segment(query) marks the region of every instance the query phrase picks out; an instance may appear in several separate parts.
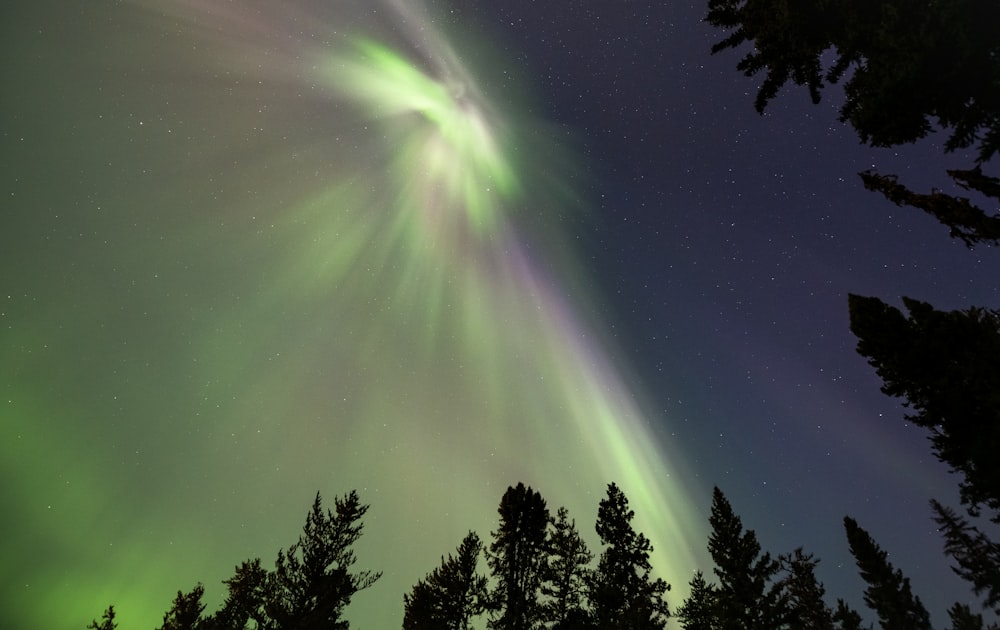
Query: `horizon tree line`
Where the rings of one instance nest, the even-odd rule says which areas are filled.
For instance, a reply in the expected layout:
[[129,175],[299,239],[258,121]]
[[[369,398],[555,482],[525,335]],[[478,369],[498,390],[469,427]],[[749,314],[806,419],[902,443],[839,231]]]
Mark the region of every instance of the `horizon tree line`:
[[[521,483],[507,489],[500,501],[498,525],[488,546],[473,530],[403,597],[403,630],[468,630],[477,627],[493,630],[661,630],[672,616],[685,630],[863,630],[863,617],[840,597],[831,606],[815,571],[820,560],[800,548],[775,556],[761,548],[753,529],[746,529],[719,487],[713,489],[707,547],[714,564],[710,573],[698,568],[689,583],[690,593],[673,614],[665,597],[671,586],[657,576],[649,561],[653,548],[646,536],[631,525],[635,515],[623,491],[613,482],[600,502],[595,527],[601,546],[598,563],[563,506],[552,515],[539,492]],[[265,569],[258,557],[241,563],[224,583],[228,592],[220,609],[206,616],[201,583],[188,592],[178,591],[158,630],[304,630],[351,627],[344,614],[354,594],[375,585],[382,572],[355,569],[354,546],[361,536],[367,507],[353,491],[334,500],[334,510],[324,509],[318,492],[297,542],[278,553],[273,570]],[[849,550],[867,586],[862,597],[883,630],[931,630],[930,615],[902,572],[889,562],[887,552],[851,517],[843,518]],[[985,605],[996,613],[997,579],[988,558],[978,558],[983,571],[971,567],[964,572],[977,594],[986,591]],[[949,611],[951,630],[997,630],[996,621],[985,625],[982,613],[973,611],[967,604],[955,603]],[[94,630],[117,629],[115,608],[109,605],[102,616],[85,627]]]

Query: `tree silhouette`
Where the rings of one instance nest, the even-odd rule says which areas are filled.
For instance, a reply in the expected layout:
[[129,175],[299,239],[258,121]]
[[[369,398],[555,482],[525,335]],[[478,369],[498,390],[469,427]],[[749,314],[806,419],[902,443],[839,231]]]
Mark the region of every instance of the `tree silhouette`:
[[824,82],[820,57],[831,46],[830,35],[820,27],[830,18],[821,3],[804,2],[774,2],[746,0],[709,0],[706,21],[719,28],[734,31],[711,48],[713,54],[728,48],[734,48],[749,42],[755,48],[743,57],[736,68],[748,76],[753,76],[763,70],[768,71],[755,100],[756,111],[762,112],[786,82],[791,79],[797,84],[807,86],[814,103],[819,103]]
[[951,509],[932,499],[932,507],[935,519],[945,539],[945,550],[958,564],[952,569],[962,578],[971,583],[977,596],[985,593],[984,604],[1000,614],[1000,545],[993,541],[985,534]]
[[931,626],[928,613],[919,598],[912,594],[909,580],[888,561],[888,554],[878,546],[868,533],[849,517],[844,517],[844,523],[851,553],[855,559],[861,576],[867,584],[864,594],[864,600],[867,606],[877,613],[881,627],[885,630],[897,630],[903,628],[910,630],[930,630]]
[[708,549],[716,565],[714,571],[719,581],[715,594],[720,627],[724,630],[769,630],[779,627],[784,621],[786,604],[783,600],[781,585],[773,581],[780,568],[780,563],[767,553],[761,554],[761,548],[753,530],[744,531],[741,521],[720,489],[715,486],[709,522],[712,530],[709,538]]
[[[1000,241],[1000,214],[990,213],[976,205],[967,198],[954,196],[935,190],[928,194],[917,194],[899,182],[895,175],[883,175],[871,170],[859,173],[866,189],[880,193],[898,206],[906,205],[920,209],[935,217],[942,224],[950,228],[950,237],[961,239],[968,248],[980,243],[997,245]],[[981,168],[978,164],[973,170],[947,170],[948,175],[962,188],[976,191],[1000,201],[1000,180],[982,173]]]
[[579,628],[587,624],[588,614],[584,607],[587,585],[590,575],[588,566],[593,557],[575,526],[575,521],[569,519],[566,508],[560,507],[555,518],[551,519],[548,537],[548,562],[544,569],[544,578],[540,592],[548,599],[543,602],[543,618],[553,630]]
[[159,630],[198,630],[204,627],[201,616],[206,606],[200,601],[205,591],[203,585],[199,583],[189,593],[178,592],[171,607],[164,616],[163,623]]
[[833,614],[824,601],[825,589],[815,576],[815,568],[819,561],[810,554],[806,554],[800,547],[791,553],[780,556],[779,561],[785,575],[781,580],[781,585],[784,590],[787,608],[786,622],[793,628],[808,628],[812,630],[835,630]]
[[[349,622],[341,619],[343,611],[355,593],[374,584],[382,574],[369,571],[351,572],[355,559],[353,548],[363,530],[362,519],[369,506],[361,504],[356,491],[335,499],[335,511],[323,510],[320,493],[316,496],[299,539],[285,551],[279,550],[274,571],[266,571],[257,557],[238,566],[233,577],[224,581],[229,591],[224,604],[214,615],[202,617],[205,606],[201,601],[205,588],[199,583],[189,594],[179,591],[164,619],[160,630],[267,630],[311,630],[318,628],[348,630]],[[114,607],[109,605],[100,624],[96,620],[86,627],[95,630],[112,630],[116,628]]]
[[493,615],[488,624],[492,630],[530,630],[538,627],[541,621],[541,609],[538,596],[547,560],[547,541],[546,532],[549,516],[546,504],[539,493],[519,482],[516,487],[509,487],[503,496],[498,511],[500,518],[498,529],[492,533],[493,539],[486,557],[497,585],[491,596],[491,611]]
[[833,613],[833,619],[838,630],[865,630],[862,625],[862,618],[858,612],[852,608],[842,599],[838,599],[836,609]]
[[442,557],[442,564],[414,586],[412,592],[404,596],[404,630],[469,630],[472,617],[481,614],[485,607],[487,596],[487,578],[476,573],[478,560],[484,546],[475,532],[469,532],[460,545],[455,556]]
[[102,615],[101,622],[94,620],[86,626],[87,630],[116,630],[118,625],[114,620],[116,616],[114,609],[114,606],[109,606]]
[[[996,178],[982,174],[981,167],[1000,151],[1000,43],[992,26],[1000,22],[1000,4],[992,0],[955,0],[927,3],[893,0],[858,2],[854,0],[709,0],[706,21],[729,34],[712,47],[712,53],[749,44],[751,48],[736,65],[747,77],[766,72],[754,103],[760,113],[788,81],[807,86],[814,104],[820,101],[822,89],[847,77],[839,120],[850,123],[862,141],[873,146],[889,147],[917,141],[938,127],[952,132],[945,143],[945,151],[975,146],[978,152],[973,170],[947,172],[958,185],[1000,200]],[[914,193],[896,181],[896,176],[867,171],[859,174],[868,189],[880,192],[898,205],[911,205],[930,213],[951,229],[951,235],[968,244],[1000,242],[1000,216],[983,210],[965,198],[934,191],[928,195]]]
[[713,53],[747,44],[752,46],[736,67],[748,76],[766,72],[754,104],[760,112],[788,81],[807,86],[813,101],[819,103],[822,88],[849,77],[844,85],[845,99],[840,111],[841,120],[851,123],[863,141],[874,146],[892,146],[924,138],[936,125],[953,131],[945,147],[951,150],[978,144],[980,163],[989,159],[1000,147],[1000,50],[993,26],[1000,22],[1000,7],[993,0],[952,0],[948,2],[916,3],[897,0],[858,2],[851,0],[709,0],[706,21],[730,34],[711,48]]
[[690,589],[690,595],[676,612],[676,617],[684,630],[716,630],[719,626],[717,594],[714,584],[707,583],[701,570],[697,570],[689,583]]
[[268,619],[265,610],[265,605],[268,599],[268,572],[262,567],[259,557],[236,566],[234,576],[224,581],[228,589],[228,593],[222,608],[214,616],[214,622],[219,630],[243,630],[251,620],[258,629],[266,628]]
[[929,430],[935,456],[963,476],[960,487],[962,501],[973,510],[983,503],[994,511],[1000,510],[1000,458],[996,457],[1000,444],[1000,312],[976,308],[948,312],[936,311],[929,304],[903,297],[909,316],[875,298],[850,295],[849,300],[851,329],[858,338],[857,350],[876,370],[883,382],[882,391],[891,396],[905,398],[907,406],[915,411],[906,416],[916,425]]
[[355,593],[372,585],[382,574],[366,571],[351,574],[350,569],[356,561],[352,547],[361,536],[363,525],[361,521],[369,506],[361,504],[356,492],[352,491],[342,498],[335,499],[335,511],[323,510],[320,494],[317,494],[299,540],[286,551],[279,551],[274,571],[269,575],[267,584],[268,600],[265,609],[269,617],[283,630],[303,630],[322,626],[341,629],[349,628],[349,623],[341,619],[343,611]]
[[949,610],[949,616],[952,623],[951,630],[983,630],[983,619],[981,614],[973,613],[967,605],[956,603]]
[[663,598],[669,586],[664,580],[653,577],[649,557],[654,549],[645,535],[634,530],[631,524],[634,515],[623,492],[612,482],[607,489],[607,496],[599,502],[596,531],[605,548],[591,580],[590,599],[595,623],[600,628],[616,628],[632,630],[660,629],[664,627],[669,614],[667,603]]

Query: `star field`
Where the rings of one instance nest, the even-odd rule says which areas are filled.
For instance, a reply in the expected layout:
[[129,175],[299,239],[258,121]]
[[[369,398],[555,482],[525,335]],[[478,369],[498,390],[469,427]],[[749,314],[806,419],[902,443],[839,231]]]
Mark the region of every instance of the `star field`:
[[503,490],[518,480],[533,485],[554,507],[565,504],[587,537],[607,481],[621,485],[656,549],[653,564],[673,586],[669,604],[680,605],[693,569],[709,567],[705,547],[711,487],[717,484],[773,554],[803,546],[823,559],[818,572],[831,595],[860,603],[861,587],[839,523],[849,513],[887,548],[939,622],[951,601],[970,598],[948,569],[926,502],[933,497],[953,502],[956,485],[859,355],[847,327],[847,294],[918,297],[945,309],[997,303],[990,250],[969,252],[930,219],[886,204],[863,190],[855,172],[872,167],[930,181],[949,163],[932,143],[897,152],[866,148],[836,120],[835,94],[813,107],[804,93],[783,93],[761,118],[752,109],[755,85],[734,70],[735,58],[707,54],[714,40],[697,3],[431,3],[351,0],[229,3],[128,1],[18,3],[4,10],[2,80],[0,278],[0,433],[5,571],[0,618],[8,627],[80,628],[113,602],[124,628],[158,623],[176,591],[203,581],[212,610],[234,565],[256,555],[266,563],[295,540],[314,492],[330,498],[355,488],[370,507],[357,561],[386,575],[346,610],[352,625],[368,629],[399,625],[403,595],[472,529],[487,537]]

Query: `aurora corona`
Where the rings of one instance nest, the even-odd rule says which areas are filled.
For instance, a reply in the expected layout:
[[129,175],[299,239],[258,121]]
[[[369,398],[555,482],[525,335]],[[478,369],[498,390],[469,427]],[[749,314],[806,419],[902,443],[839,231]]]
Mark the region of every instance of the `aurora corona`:
[[[87,263],[68,272],[83,305],[74,319],[55,306],[30,317],[8,310],[26,354],[0,359],[11,386],[8,411],[18,419],[17,439],[0,447],[8,478],[35,480],[13,500],[17,517],[38,522],[0,547],[15,565],[31,566],[30,551],[51,540],[76,558],[71,568],[45,566],[21,576],[27,587],[6,590],[1,608],[25,610],[22,627],[79,628],[113,602],[124,628],[156,624],[176,591],[204,581],[209,609],[215,609],[234,565],[253,555],[270,564],[278,548],[293,543],[311,497],[356,489],[371,508],[357,553],[359,565],[386,572],[379,584],[355,598],[346,615],[359,628],[398,628],[404,594],[473,528],[485,537],[494,526],[497,503],[507,485],[522,481],[538,489],[553,509],[564,504],[589,540],[598,500],[610,480],[620,484],[656,550],[653,565],[680,593],[697,562],[704,528],[688,497],[686,466],[673,445],[655,431],[640,388],[600,323],[584,273],[554,216],[580,211],[564,176],[573,160],[543,122],[532,118],[502,79],[515,69],[463,62],[472,56],[443,31],[448,20],[409,2],[343,0],[313,12],[303,3],[175,1],[167,3],[133,1],[124,8],[92,7],[94,24],[128,25],[92,38],[128,37],[129,59],[113,56],[114,45],[95,47],[85,71],[128,81],[93,107],[99,113],[76,126],[78,141],[115,154],[101,159],[126,173],[96,184],[102,210],[88,217],[88,231],[126,235],[84,252]],[[73,483],[46,468],[45,460],[71,462]],[[112,302],[89,297],[106,283],[117,287]],[[129,140],[101,145],[110,123]],[[489,37],[475,39],[477,59],[489,57]],[[46,418],[69,418],[59,431],[49,431]]]

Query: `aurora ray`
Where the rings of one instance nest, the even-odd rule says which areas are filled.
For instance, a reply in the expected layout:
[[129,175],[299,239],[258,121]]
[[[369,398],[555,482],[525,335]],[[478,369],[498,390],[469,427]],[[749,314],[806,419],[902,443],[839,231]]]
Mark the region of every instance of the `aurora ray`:
[[[72,121],[86,157],[52,166],[64,175],[109,163],[122,172],[97,171],[95,192],[70,184],[66,196],[103,200],[84,219],[88,233],[117,236],[78,244],[83,264],[48,270],[47,251],[18,253],[72,287],[79,303],[72,318],[52,295],[18,302],[5,310],[14,351],[0,361],[9,387],[3,472],[23,484],[12,497],[16,517],[39,523],[33,531],[80,559],[67,569],[49,566],[23,575],[24,586],[0,607],[26,611],[15,625],[75,629],[114,601],[123,627],[156,624],[175,592],[203,580],[211,609],[235,563],[254,555],[266,561],[293,540],[309,500],[317,488],[329,497],[355,487],[371,506],[358,562],[387,573],[375,588],[358,596],[347,612],[352,623],[371,628],[398,626],[403,593],[470,529],[489,533],[503,488],[520,480],[537,487],[552,506],[565,505],[580,524],[592,522],[606,483],[615,480],[631,498],[638,524],[656,544],[655,567],[682,590],[703,540],[701,520],[689,502],[684,461],[662,435],[654,434],[641,391],[591,311],[595,297],[553,215],[573,211],[558,173],[571,167],[544,125],[487,93],[478,77],[500,72],[494,67],[469,67],[430,14],[400,3],[340,2],[322,14],[252,1],[238,7],[193,1],[88,8],[112,29],[89,37],[127,37],[128,60],[108,52],[85,59],[82,79],[54,67],[55,76],[84,91],[93,77],[128,76],[127,89],[103,92]],[[25,529],[2,545],[5,556],[26,567],[42,539]],[[51,473],[42,454],[53,454],[72,469]],[[107,140],[110,123],[127,138]]]

